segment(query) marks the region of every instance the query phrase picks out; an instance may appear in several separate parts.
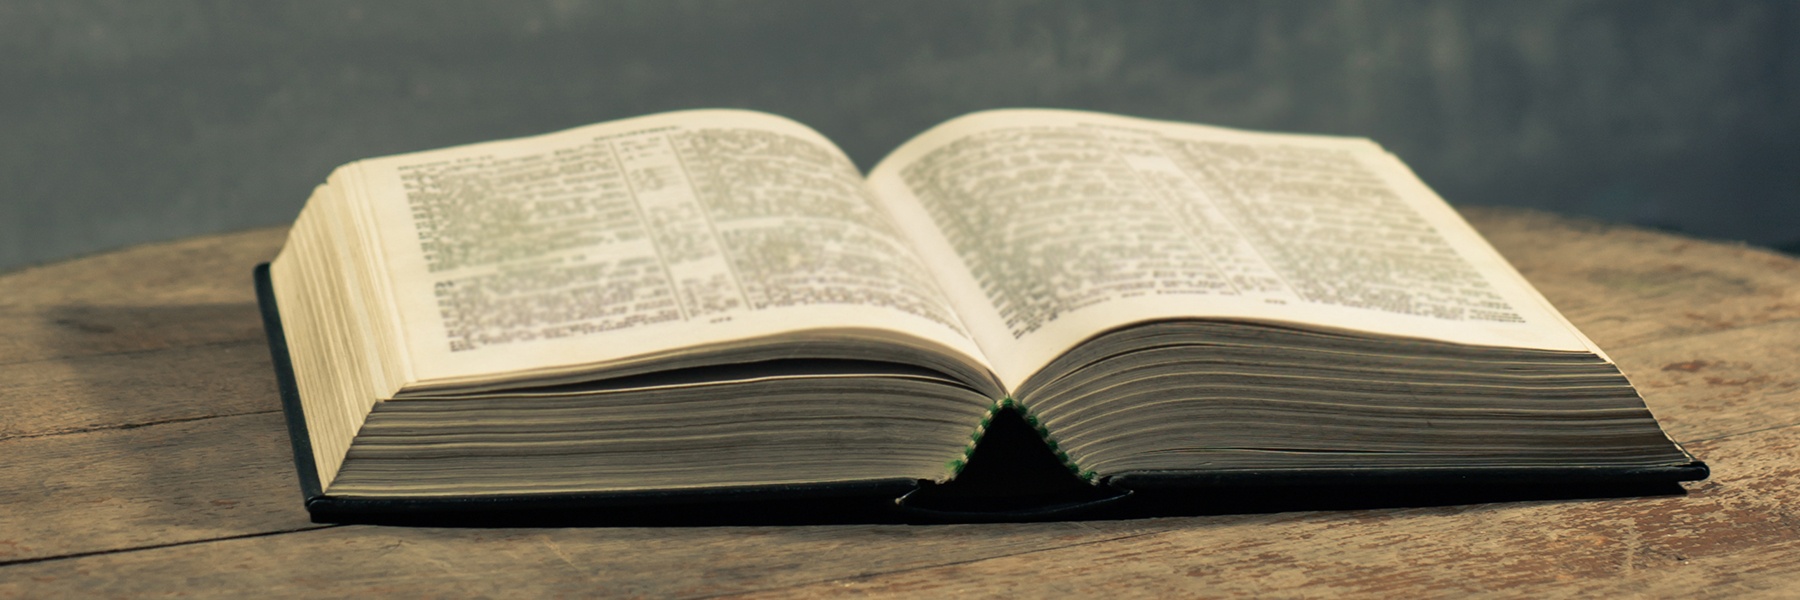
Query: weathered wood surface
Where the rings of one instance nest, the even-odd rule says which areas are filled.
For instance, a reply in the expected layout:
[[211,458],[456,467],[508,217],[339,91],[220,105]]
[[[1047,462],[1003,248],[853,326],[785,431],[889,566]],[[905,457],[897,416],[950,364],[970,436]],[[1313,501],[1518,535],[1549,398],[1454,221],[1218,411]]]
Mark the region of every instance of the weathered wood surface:
[[1558,307],[1612,354],[1671,433],[1714,467],[1714,477],[1681,497],[1510,503],[1449,507],[1005,525],[475,529],[311,525],[301,508],[249,283],[250,266],[271,257],[281,243],[280,230],[261,230],[144,247],[0,275],[0,597],[82,596],[617,595],[661,597],[871,595],[1238,595],[1417,595],[1582,596],[1599,595],[1796,597],[1800,590],[1800,450],[1800,312],[1800,261],[1760,250],[1511,210],[1467,210],[1468,216]]

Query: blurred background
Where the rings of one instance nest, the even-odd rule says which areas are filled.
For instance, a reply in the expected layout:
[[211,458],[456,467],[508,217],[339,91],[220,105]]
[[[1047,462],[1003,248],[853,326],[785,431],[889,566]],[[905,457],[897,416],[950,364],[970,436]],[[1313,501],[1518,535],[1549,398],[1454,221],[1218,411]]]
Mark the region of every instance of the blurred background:
[[279,2],[0,0],[0,271],[145,242],[288,222],[334,166],[360,158],[535,133],[647,113],[698,107],[740,107],[779,113],[809,124],[835,140],[865,169],[905,139],[951,116],[993,107],[1066,107],[1255,129],[1367,136],[1395,152],[1451,203],[1524,206],[1800,250],[1800,2],[1032,2],[769,0],[750,2],[450,2],[437,0]]

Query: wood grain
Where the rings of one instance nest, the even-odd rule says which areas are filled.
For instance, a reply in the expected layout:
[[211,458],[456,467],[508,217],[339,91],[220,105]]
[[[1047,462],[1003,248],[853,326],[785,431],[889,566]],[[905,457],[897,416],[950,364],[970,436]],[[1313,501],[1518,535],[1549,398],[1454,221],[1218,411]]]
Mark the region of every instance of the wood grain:
[[[1156,523],[1054,523],[1033,525],[881,526],[470,530],[355,526],[9,566],[0,596],[27,594],[123,596],[150,589],[230,597],[251,590],[264,597],[405,596],[416,597],[544,597],[571,596],[696,597],[808,584],[827,579],[906,570],[1141,534]],[[198,586],[184,583],[198,575]]]
[[285,236],[285,228],[270,228],[142,247],[22,270],[0,276],[0,366],[51,359],[160,350],[223,342],[262,340],[249,268],[273,258]]
[[0,439],[121,427],[279,409],[249,270],[254,264],[271,259],[285,238],[285,228],[269,228],[155,245],[0,274]]
[[[1800,503],[1800,460],[1800,428],[1782,428],[1697,444],[1695,449],[1727,467],[1685,496],[1375,510],[1012,525],[467,530],[357,526],[16,565],[4,571],[21,585],[0,584],[0,595],[24,591],[111,595],[180,588],[195,574],[206,573],[204,590],[227,596],[252,588],[277,596],[352,596],[401,593],[421,596],[614,594],[685,598],[756,590],[769,597],[806,597],[852,592],[887,596],[1056,595],[1097,596],[1124,590],[1151,597],[1268,594],[1299,597],[1347,595],[1378,597],[1492,593],[1571,596],[1657,590],[1706,591],[1768,587],[1800,573],[1800,560],[1779,550],[1800,541],[1800,518],[1786,508]],[[1667,576],[1695,565],[1689,577]]]
[[0,440],[243,414],[280,411],[266,341],[261,339],[174,348],[162,351],[76,357],[0,365]]
[[1289,515],[1245,518],[1177,520],[1155,534],[939,567],[835,581],[767,592],[768,597],[809,597],[854,592],[875,596],[988,595],[1041,587],[1051,581],[1060,595],[1099,596],[1122,590],[1148,597],[1189,597],[1272,594],[1289,597],[1384,597],[1495,594],[1529,597],[1606,597],[1646,593],[1666,597],[1688,597],[1740,590],[1779,589],[1800,579],[1800,557],[1792,552],[1800,538],[1800,517],[1788,508],[1800,504],[1800,443],[1800,430],[1785,428],[1698,444],[1694,449],[1722,465],[1712,480],[1696,485],[1687,496]]
[[249,284],[251,266],[272,259],[285,241],[286,226],[251,230],[148,245],[0,274],[0,312],[12,312],[22,308],[80,305],[115,305],[160,306],[254,302],[254,290]]
[[0,315],[0,327],[9,334],[0,339],[0,366],[21,365],[94,356],[162,351],[195,346],[235,342],[260,342],[263,338],[257,307],[253,302],[182,304],[159,306],[119,304],[105,305],[73,305],[27,310]]
[[1771,251],[1737,244],[1713,243],[1633,228],[1513,209],[1470,207],[1460,209],[1471,223],[1572,322],[1610,354],[1648,342],[1800,319],[1800,261]]
[[0,441],[0,481],[8,484],[0,487],[0,562],[73,555],[296,529],[312,526],[301,504],[285,429],[277,412],[126,428]]
[[0,508],[0,597],[113,596],[370,595],[448,596],[591,595],[702,597],[747,593],[776,596],[867,595],[1272,595],[1787,596],[1800,571],[1800,481],[1800,346],[1800,261],[1756,249],[1516,210],[1469,209],[1466,216],[1566,314],[1612,354],[1672,435],[1714,466],[1715,476],[1684,497],[1496,504],[1429,508],[1005,525],[661,528],[470,529],[318,526],[308,522],[300,503],[249,283],[250,267],[273,256],[284,231],[269,229],[158,244],[0,275]]
[[1697,441],[1775,426],[1789,426],[1800,423],[1800,357],[1800,320],[1788,320],[1756,326],[1671,338],[1628,347],[1611,354],[1636,387],[1668,433],[1676,440]]

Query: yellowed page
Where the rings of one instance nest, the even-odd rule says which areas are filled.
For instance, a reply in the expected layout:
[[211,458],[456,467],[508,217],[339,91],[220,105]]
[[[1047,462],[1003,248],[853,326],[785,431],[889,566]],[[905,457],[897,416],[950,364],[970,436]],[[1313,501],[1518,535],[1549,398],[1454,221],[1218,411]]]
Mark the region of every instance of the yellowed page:
[[876,166],[868,180],[935,271],[1004,384],[1011,389],[1056,356],[1098,332],[1143,321],[1193,317],[1243,319],[1483,345],[1597,351],[1447,205],[1397,160],[1369,140],[1250,132],[1073,111],[1003,109],[957,118],[912,139]]
[[906,340],[980,365],[979,352],[929,273],[885,213],[875,206],[856,168],[834,145],[812,130],[781,117],[745,111],[707,110],[647,116],[534,137],[361,161],[347,168],[356,183],[352,199],[373,221],[413,383],[485,382],[522,376],[563,376],[692,352],[698,348],[737,347],[789,333]]

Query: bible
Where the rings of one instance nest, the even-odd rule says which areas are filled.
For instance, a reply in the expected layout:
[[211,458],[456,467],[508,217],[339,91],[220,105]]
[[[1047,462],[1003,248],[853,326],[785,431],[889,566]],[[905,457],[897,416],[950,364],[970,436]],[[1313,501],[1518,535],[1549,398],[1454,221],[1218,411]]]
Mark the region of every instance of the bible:
[[1666,436],[1622,372],[1398,159],[1367,139],[1256,132],[1067,110],[1013,109],[959,116],[910,139],[865,175],[826,137],[784,117],[743,110],[694,110],[639,117],[534,136],[359,161],[337,168],[306,202],[280,254],[256,275],[307,504],[316,516],[469,508],[638,506],[742,499],[873,498],[906,509],[915,490],[950,487],[973,471],[1008,472],[989,430],[1013,422],[1066,479],[1107,499],[1138,492],[1174,497],[1263,485],[1673,482],[1705,478],[1706,467]]

